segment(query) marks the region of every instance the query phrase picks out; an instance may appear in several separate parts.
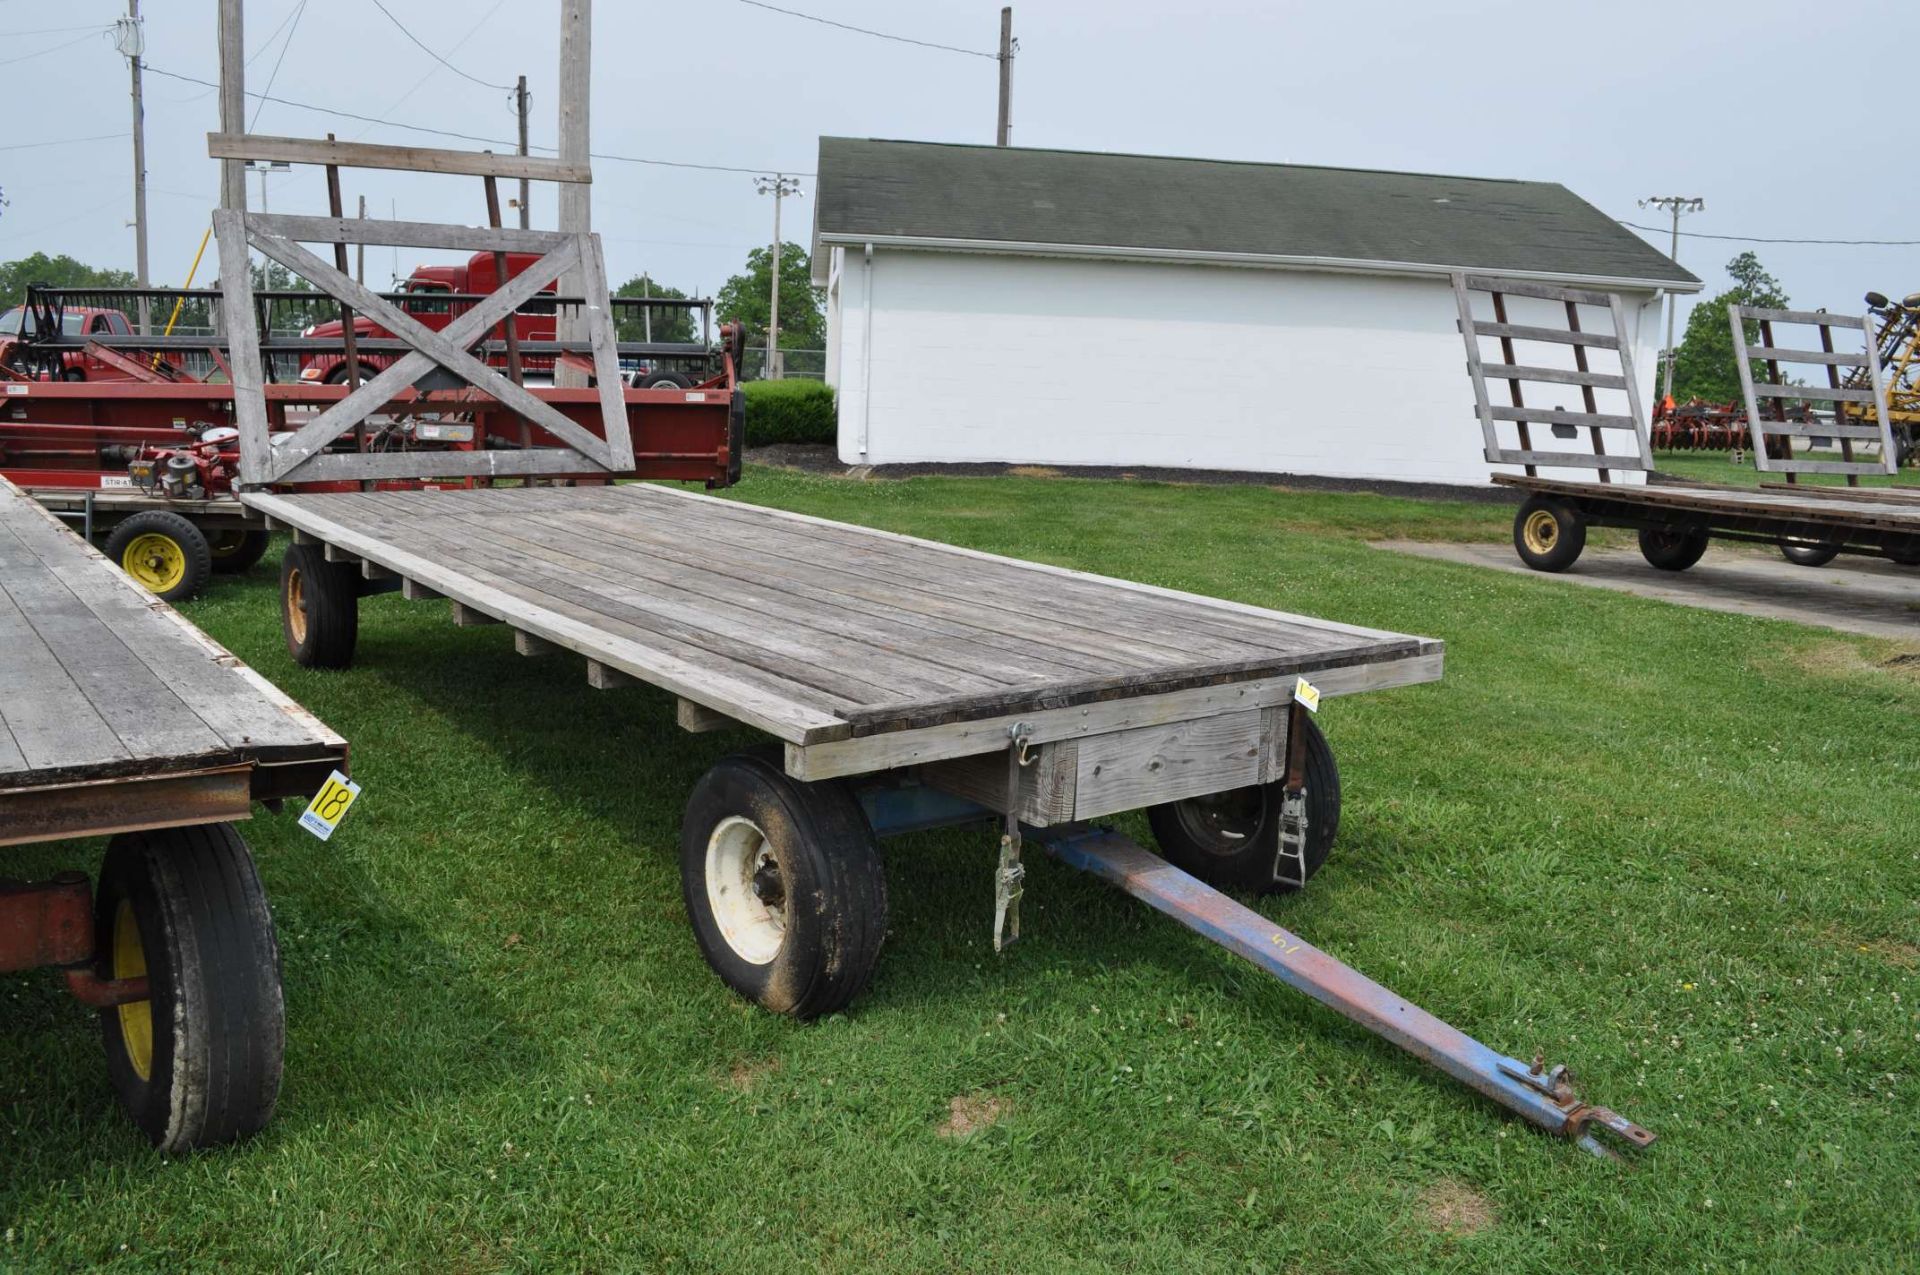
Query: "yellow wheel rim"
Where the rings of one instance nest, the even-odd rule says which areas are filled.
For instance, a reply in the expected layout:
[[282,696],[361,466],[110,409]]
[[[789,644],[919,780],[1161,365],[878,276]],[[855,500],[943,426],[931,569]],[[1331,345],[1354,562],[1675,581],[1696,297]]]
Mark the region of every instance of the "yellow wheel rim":
[[[151,1080],[153,1053],[153,1036],[151,1002],[145,1000],[116,1007],[122,1041],[128,1061],[137,1076],[143,1081]],[[118,905],[114,920],[112,946],[112,973],[116,980],[146,976],[147,966],[138,926],[129,902],[123,899]]]
[[295,644],[304,644],[307,634],[307,619],[304,606],[303,574],[298,568],[289,569],[286,585],[285,597],[286,615],[288,630]]
[[1553,514],[1545,510],[1534,510],[1523,523],[1523,538],[1529,550],[1535,553],[1544,554],[1550,552],[1558,541],[1558,524]]
[[149,532],[134,537],[123,551],[121,564],[126,573],[155,594],[165,593],[177,587],[187,576],[187,557],[183,547],[165,534]]

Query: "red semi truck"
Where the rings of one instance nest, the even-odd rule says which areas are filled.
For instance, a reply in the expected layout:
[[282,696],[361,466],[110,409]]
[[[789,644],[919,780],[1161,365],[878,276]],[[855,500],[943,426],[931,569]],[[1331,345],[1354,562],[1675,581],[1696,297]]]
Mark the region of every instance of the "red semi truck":
[[[399,307],[431,330],[443,330],[475,303],[475,299],[494,292],[500,284],[493,252],[479,252],[459,266],[417,266],[399,289],[405,296]],[[553,305],[536,300],[513,315],[514,336],[520,343],[556,340],[557,318]],[[301,357],[300,379],[307,383],[342,384],[349,378],[344,354],[328,353]],[[630,376],[633,388],[690,388],[696,381],[683,373],[646,363]],[[370,379],[400,356],[370,351],[358,355],[362,381]],[[551,378],[555,357],[528,352],[522,359],[523,370],[538,380]],[[304,328],[302,337],[339,342],[344,331],[338,319]],[[394,335],[363,315],[354,318],[356,340],[385,339]],[[507,253],[508,278],[516,277],[538,260],[537,254]],[[487,362],[504,369],[508,363],[503,351],[490,352]],[[495,341],[505,340],[504,323],[490,334]],[[552,297],[556,289],[550,284],[541,294]]]

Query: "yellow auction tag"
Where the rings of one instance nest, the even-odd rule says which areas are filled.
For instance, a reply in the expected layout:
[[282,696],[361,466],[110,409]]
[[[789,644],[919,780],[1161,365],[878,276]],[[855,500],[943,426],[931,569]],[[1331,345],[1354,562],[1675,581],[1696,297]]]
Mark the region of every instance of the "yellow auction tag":
[[359,794],[361,787],[337,770],[331,774],[300,817],[297,823],[322,840],[328,840]]
[[1310,712],[1317,713],[1321,696],[1321,692],[1310,683],[1306,678],[1300,676],[1297,680],[1293,698]]

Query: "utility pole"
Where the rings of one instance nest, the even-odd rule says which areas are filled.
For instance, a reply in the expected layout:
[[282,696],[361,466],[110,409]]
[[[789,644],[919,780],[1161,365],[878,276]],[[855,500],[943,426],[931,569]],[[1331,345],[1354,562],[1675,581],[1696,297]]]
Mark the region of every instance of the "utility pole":
[[[589,80],[591,60],[591,0],[562,0],[560,53],[558,143],[560,161],[585,167],[590,162],[589,125]],[[558,228],[562,233],[587,234],[591,228],[589,184],[563,181],[558,192]],[[557,334],[562,341],[577,341],[586,334],[578,307],[562,307],[557,317]],[[561,295],[584,298],[587,263],[580,262],[564,273],[558,282]],[[586,374],[570,363],[556,360],[553,383],[558,387],[585,388]]]
[[[141,290],[150,287],[148,253],[142,59],[144,48],[144,33],[139,10],[139,0],[129,0],[127,17],[116,23],[116,43],[120,52],[128,58],[131,80],[132,131],[134,180],[134,226],[136,234],[136,283]],[[142,295],[137,304],[139,331],[144,335],[150,331],[150,300]]]
[[755,183],[758,193],[774,195],[774,226],[770,267],[771,279],[770,314],[766,345],[766,366],[763,374],[766,379],[781,379],[777,350],[777,340],[779,328],[779,301],[782,248],[781,233],[781,202],[787,194],[799,195],[801,187],[799,180],[777,174],[772,177],[755,177]]
[[[1656,206],[1670,211],[1672,222],[1670,257],[1678,263],[1679,220],[1686,213],[1704,210],[1704,199],[1696,197],[1660,196],[1638,200],[1640,207]],[[1664,359],[1663,400],[1671,397],[1674,377],[1674,337],[1676,302],[1675,294],[1669,291],[1667,297],[1666,334]]]
[[[518,122],[518,154],[526,157],[529,153],[529,99],[526,76],[520,75],[517,80],[516,91],[516,111]],[[519,228],[526,229],[530,227],[530,180],[524,177],[519,180]]]
[[[220,0],[219,17],[219,48],[221,67],[219,98],[220,132],[237,136],[247,131],[245,112],[245,65],[242,0]],[[226,159],[221,161],[221,205],[222,209],[245,212],[246,204],[244,160]]]
[[1010,146],[1012,69],[1013,57],[1018,45],[1012,34],[1012,8],[1002,7],[1001,14],[999,54],[997,58],[999,71],[997,145],[1003,147]]

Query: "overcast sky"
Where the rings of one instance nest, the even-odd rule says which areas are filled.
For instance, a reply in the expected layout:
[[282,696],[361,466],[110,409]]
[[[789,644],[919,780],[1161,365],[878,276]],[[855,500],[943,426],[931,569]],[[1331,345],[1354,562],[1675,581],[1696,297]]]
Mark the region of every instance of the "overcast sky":
[[[1920,5],[1803,0],[1411,3],[1401,4],[1017,0],[1013,142],[1020,145],[1339,165],[1559,181],[1616,218],[1665,224],[1635,200],[1654,194],[1702,195],[1708,206],[1682,229],[1711,234],[1823,239],[1920,239],[1920,171],[1910,162],[1906,103],[1920,31]],[[990,58],[876,39],[728,0],[598,0],[594,22],[593,149],[599,154],[811,173],[819,134],[991,142],[997,69]],[[248,89],[299,102],[512,143],[513,77],[530,78],[535,146],[554,141],[557,0],[383,0],[457,74],[404,37],[371,0],[309,0],[247,0]],[[125,10],[124,0],[0,0],[9,126],[0,147],[0,260],[43,250],[110,266],[132,267],[128,76],[103,29]],[[747,175],[595,159],[594,212],[615,284],[644,268],[664,283],[711,293],[770,232],[772,208]],[[213,0],[145,0],[152,275],[158,283],[182,279],[218,191],[203,135],[218,124],[214,92],[156,72],[218,79]],[[1920,288],[1920,247],[1747,244],[1683,238],[1680,260],[1718,289],[1726,259],[1752,246],[1800,305],[1853,309],[1869,287],[1898,295]],[[779,0],[783,8],[990,55],[997,42],[997,0]],[[477,179],[347,172],[347,206],[364,193],[373,211],[421,220],[482,221],[484,209]],[[481,149],[481,144],[257,101],[249,106],[254,131]],[[270,179],[274,211],[321,211],[326,197],[320,169]],[[804,198],[786,204],[787,238],[806,242],[811,218],[811,177]],[[535,186],[534,225],[553,225],[552,187]],[[396,259],[384,250],[369,255],[368,281],[385,284]]]

